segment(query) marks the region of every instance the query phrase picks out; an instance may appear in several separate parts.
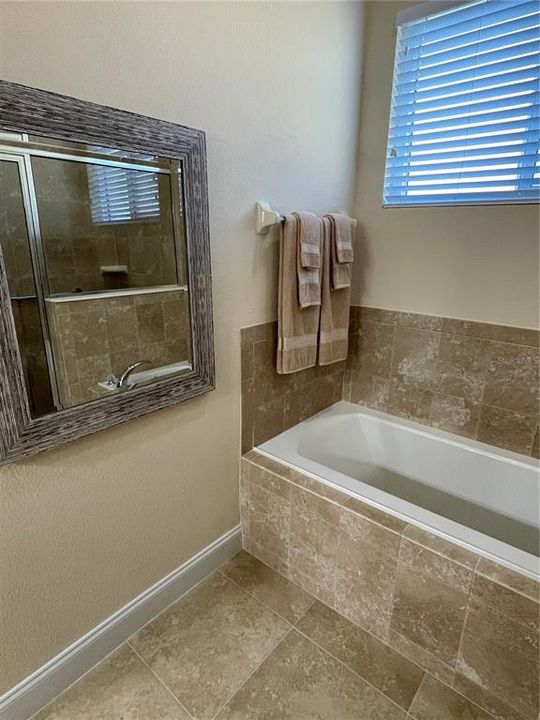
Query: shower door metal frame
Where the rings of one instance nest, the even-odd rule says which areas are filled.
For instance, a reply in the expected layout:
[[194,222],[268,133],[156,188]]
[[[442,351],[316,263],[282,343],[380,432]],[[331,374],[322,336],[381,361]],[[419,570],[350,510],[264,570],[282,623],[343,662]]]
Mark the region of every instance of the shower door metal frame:
[[41,242],[39,220],[30,158],[24,155],[4,151],[0,142],[0,162],[14,162],[17,166],[21,188],[22,200],[33,274],[34,286],[39,315],[53,402],[57,409],[61,409],[57,380],[57,375],[45,299],[44,283],[46,279],[44,265],[43,250]]
[[35,418],[30,415],[6,276],[0,257],[0,465],[28,456],[208,392],[215,388],[215,364],[214,353],[205,133],[200,130],[0,80],[0,132],[34,135],[123,150],[127,153],[144,153],[175,160],[181,169],[184,228],[188,275],[187,279],[192,333],[192,369],[176,376],[159,379],[131,389]]

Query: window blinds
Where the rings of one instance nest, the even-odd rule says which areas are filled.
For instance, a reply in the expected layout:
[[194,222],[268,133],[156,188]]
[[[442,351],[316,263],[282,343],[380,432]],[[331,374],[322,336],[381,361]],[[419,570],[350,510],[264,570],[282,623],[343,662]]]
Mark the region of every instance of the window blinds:
[[[92,221],[96,224],[117,223],[156,218],[160,216],[158,179],[158,175],[152,172],[129,169],[125,167],[92,164],[87,166]],[[114,155],[121,155],[122,151],[107,150],[107,154]]]
[[540,201],[539,115],[540,5],[537,0],[481,0],[401,25],[398,29],[383,199],[385,205],[516,203]]

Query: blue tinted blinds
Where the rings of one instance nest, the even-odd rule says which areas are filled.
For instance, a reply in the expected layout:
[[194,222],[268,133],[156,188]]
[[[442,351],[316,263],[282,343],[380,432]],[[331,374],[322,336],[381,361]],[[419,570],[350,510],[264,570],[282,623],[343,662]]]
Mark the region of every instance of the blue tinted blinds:
[[[158,175],[152,172],[137,170],[132,170],[122,166],[113,166],[93,164],[87,166],[91,212],[93,224],[118,223],[158,218],[160,213],[159,200]],[[122,155],[122,151],[107,150],[106,155]]]
[[540,198],[539,114],[540,4],[537,0],[481,0],[401,25],[398,29],[383,199],[384,205],[463,204],[538,202]]

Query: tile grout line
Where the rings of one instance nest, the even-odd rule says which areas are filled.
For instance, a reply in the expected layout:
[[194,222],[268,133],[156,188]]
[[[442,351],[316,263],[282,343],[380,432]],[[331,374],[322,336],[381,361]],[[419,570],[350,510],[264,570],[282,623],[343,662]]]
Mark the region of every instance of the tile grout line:
[[126,643],[130,649],[134,654],[142,663],[159,683],[167,692],[174,700],[178,705],[187,715],[191,720],[195,720],[194,716],[189,712],[179,699],[172,691],[164,681],[152,668],[133,646],[131,644],[129,640]]
[[420,689],[424,683],[428,674],[427,671],[424,671],[424,674],[415,692],[407,710],[406,711],[406,719],[409,718],[413,719],[414,716],[410,712],[415,700],[419,693]]
[[[315,602],[318,602],[331,610],[350,623],[355,627],[366,633],[404,659],[414,665],[424,673],[421,681],[409,706],[412,707],[412,703],[421,685],[427,676],[431,677],[463,698],[485,712],[490,715],[495,719],[490,713],[452,686],[427,670],[417,662],[397,650],[364,627],[356,624],[327,605],[310,593],[300,588],[305,593],[312,596]],[[394,703],[400,710],[404,710],[400,706],[385,695],[362,676],[351,668],[325,648],[321,646],[315,641],[298,628],[298,624],[307,614],[311,609],[315,603],[314,603],[293,623],[285,619],[262,601],[219,570],[216,570],[238,587],[280,618],[288,622],[291,626],[288,632],[279,642],[274,649],[278,647],[289,634],[291,630],[295,630],[321,650],[330,656],[351,672],[361,679],[385,698]],[[263,562],[256,558],[257,560],[289,582],[292,582],[280,573]],[[297,589],[299,586],[293,583]],[[409,710],[405,710],[407,714]]]
[[[257,560],[291,584],[300,591],[313,598],[313,602],[301,615],[295,622],[292,622],[280,614],[253,593],[245,588],[236,581],[228,576],[219,568],[217,571],[227,580],[236,586],[255,600],[279,618],[287,623],[290,627],[294,627],[296,623],[300,621],[317,601],[321,602],[313,595],[294,583],[277,571],[264,563],[254,555],[251,556]],[[223,567],[225,564],[220,567]]]
[[210,719],[211,720],[217,720],[218,716],[242,689],[251,678],[259,669],[264,663],[285,640],[293,630],[294,626],[291,625],[283,636],[275,646],[264,655],[260,661],[254,668],[238,686]]
[[392,699],[386,695],[368,680],[350,667],[343,661],[333,654],[327,649],[322,646],[317,642],[307,635],[294,624],[291,629],[298,633],[325,654],[330,657],[344,668],[371,688],[381,697],[391,703],[401,711],[407,713],[407,710],[399,705]]

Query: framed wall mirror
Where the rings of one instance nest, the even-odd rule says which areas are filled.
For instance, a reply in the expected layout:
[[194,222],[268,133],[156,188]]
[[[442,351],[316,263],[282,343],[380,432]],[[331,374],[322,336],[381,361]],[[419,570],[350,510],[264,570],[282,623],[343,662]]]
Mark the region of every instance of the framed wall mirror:
[[209,391],[214,388],[214,367],[205,139],[202,131],[3,81],[0,85],[0,463],[12,461]]

